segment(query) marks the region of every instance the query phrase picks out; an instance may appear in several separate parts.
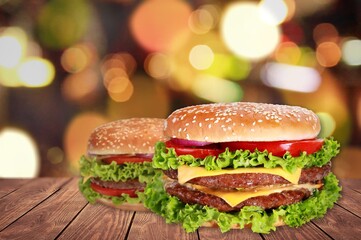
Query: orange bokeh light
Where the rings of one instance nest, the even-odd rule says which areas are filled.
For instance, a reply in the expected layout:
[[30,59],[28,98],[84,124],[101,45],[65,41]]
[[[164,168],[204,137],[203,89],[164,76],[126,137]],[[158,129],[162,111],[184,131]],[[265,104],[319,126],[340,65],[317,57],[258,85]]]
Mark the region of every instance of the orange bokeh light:
[[332,67],[336,65],[337,65],[341,58],[341,51],[339,47],[336,43],[332,42],[323,42],[317,47],[316,52],[316,56],[317,60],[321,66],[326,67]]
[[185,33],[189,33],[188,22],[189,17],[191,14],[192,10],[188,3],[184,1],[174,0],[167,1],[159,0],[155,0],[151,1],[143,1],[134,12],[131,18],[130,23],[131,32],[138,43],[147,50],[152,51],[166,51],[179,36]]

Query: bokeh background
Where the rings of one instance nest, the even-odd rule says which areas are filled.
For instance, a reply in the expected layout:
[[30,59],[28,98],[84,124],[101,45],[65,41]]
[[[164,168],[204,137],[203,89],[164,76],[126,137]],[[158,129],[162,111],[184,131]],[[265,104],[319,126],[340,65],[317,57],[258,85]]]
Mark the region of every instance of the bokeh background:
[[122,118],[139,117],[166,117],[175,109],[189,105],[202,103],[244,101],[289,104],[306,107],[318,113],[321,119],[325,136],[332,134],[342,145],[342,152],[332,165],[340,177],[361,178],[361,0],[265,0],[257,1],[109,0],[1,0],[0,8],[0,177],[78,176],[78,160],[86,151],[87,138],[92,130],[100,124]]

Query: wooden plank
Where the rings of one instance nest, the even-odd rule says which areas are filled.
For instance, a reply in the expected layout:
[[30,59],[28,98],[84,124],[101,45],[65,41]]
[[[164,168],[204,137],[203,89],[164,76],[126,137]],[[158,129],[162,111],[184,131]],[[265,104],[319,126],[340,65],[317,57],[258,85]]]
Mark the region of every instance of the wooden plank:
[[68,178],[54,179],[56,178],[39,178],[24,185],[20,188],[2,198],[0,202],[0,211],[1,215],[0,222],[0,231],[17,219],[40,203],[45,199],[58,190],[65,182],[69,180]]
[[14,191],[23,185],[33,180],[31,179],[0,179],[0,198],[1,198],[10,193]]
[[345,187],[350,188],[361,193],[361,179],[342,179],[340,180],[340,184],[344,189]]
[[361,193],[347,187],[343,187],[341,199],[336,203],[359,217],[361,217],[361,210],[360,206],[361,200]]
[[163,218],[151,212],[137,212],[134,217],[132,225],[128,235],[128,240],[145,240],[174,239],[178,239],[193,240],[198,239],[197,232],[190,233],[186,233],[183,229],[180,224],[167,224]]
[[330,236],[335,239],[345,239],[349,240],[354,239],[360,239],[361,233],[361,218],[358,217],[349,212],[337,205],[335,205],[326,215],[325,217],[314,221],[315,224]]
[[304,240],[323,239],[331,239],[324,232],[311,223],[307,223],[297,228],[292,228],[288,226],[283,226],[277,227],[277,230],[268,234],[263,234],[264,239],[271,239],[275,240],[277,239],[281,240],[286,239],[300,239]]
[[99,204],[93,204],[95,205],[88,204],[70,224],[59,236],[57,239],[62,239],[66,240],[71,239],[125,239],[128,230],[134,213],[133,211],[124,211],[103,205]]
[[198,229],[200,239],[215,239],[219,240],[234,239],[262,239],[261,235],[258,234],[253,232],[250,228],[240,229],[233,229],[227,232],[223,233],[218,229],[220,228],[214,228],[202,227]]
[[74,217],[88,202],[82,198],[77,186],[78,180],[74,178],[63,187],[29,212],[0,232],[0,239],[54,239]]

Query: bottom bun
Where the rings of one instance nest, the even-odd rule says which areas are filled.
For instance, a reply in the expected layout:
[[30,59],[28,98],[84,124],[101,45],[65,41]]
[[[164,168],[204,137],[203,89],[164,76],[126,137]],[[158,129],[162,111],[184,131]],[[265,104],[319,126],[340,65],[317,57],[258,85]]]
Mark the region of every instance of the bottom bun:
[[[214,228],[218,228],[218,226],[216,222],[217,221],[211,220],[213,221],[209,221],[202,224],[201,227],[207,227]],[[282,219],[279,218],[273,225],[275,227],[284,226],[285,224]],[[231,226],[231,229],[240,229],[240,225],[239,224],[235,224]],[[244,227],[248,228],[252,228],[250,227],[253,225],[249,224]]]
[[133,203],[124,203],[120,205],[116,205],[109,199],[108,199],[101,198],[97,199],[97,202],[108,206],[111,207],[123,210],[132,211],[142,211],[146,212],[147,211],[151,211],[145,207],[144,206],[143,204],[139,203],[131,204]]

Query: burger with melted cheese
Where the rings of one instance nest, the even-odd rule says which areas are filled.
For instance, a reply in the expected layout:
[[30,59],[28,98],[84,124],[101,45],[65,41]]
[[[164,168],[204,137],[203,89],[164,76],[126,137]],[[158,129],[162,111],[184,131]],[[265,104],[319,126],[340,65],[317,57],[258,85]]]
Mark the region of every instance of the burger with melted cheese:
[[107,123],[96,128],[90,135],[87,148],[87,155],[82,156],[80,162],[80,173],[82,177],[79,183],[80,190],[88,201],[92,203],[98,202],[125,210],[147,210],[143,205],[143,192],[147,182],[154,176],[156,172],[153,168],[151,163],[153,155],[155,142],[166,140],[163,134],[164,123],[164,119],[152,118],[130,118]]
[[191,232],[202,226],[217,226],[223,232],[236,228],[250,227],[254,232],[267,233],[281,225],[296,227],[303,225],[312,219],[322,217],[334,204],[339,198],[341,189],[335,176],[331,171],[331,158],[338,154],[340,145],[331,137],[323,139],[317,138],[320,131],[320,122],[316,114],[302,107],[256,103],[239,102],[233,103],[206,104],[186,107],[175,111],[166,119],[165,134],[170,140],[157,143],[153,160],[153,167],[163,170],[145,190],[146,199],[145,204],[148,208],[164,217],[167,222],[181,223],[187,232]]

